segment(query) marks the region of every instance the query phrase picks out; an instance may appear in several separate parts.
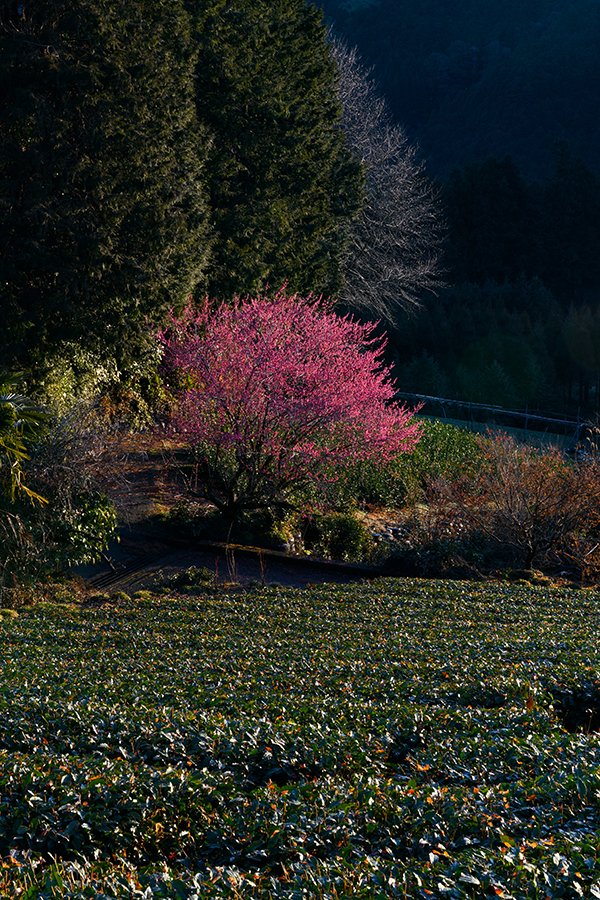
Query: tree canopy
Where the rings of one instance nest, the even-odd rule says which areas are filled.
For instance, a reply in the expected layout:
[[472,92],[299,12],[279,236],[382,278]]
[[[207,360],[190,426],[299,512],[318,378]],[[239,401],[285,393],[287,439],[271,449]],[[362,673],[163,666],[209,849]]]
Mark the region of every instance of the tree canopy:
[[113,0],[31,0],[22,4],[0,0],[0,229],[4,240],[0,279],[6,326],[0,364],[31,365],[65,352],[60,347],[85,347],[95,358],[112,357],[120,370],[135,358],[148,332],[148,321],[158,323],[171,306],[180,304],[189,293],[226,296],[271,284],[333,292],[340,284],[340,263],[350,221],[361,202],[361,167],[346,149],[335,88],[335,73],[319,11],[302,0],[243,0],[235,5],[218,0],[175,0],[167,5],[144,0],[120,4]]
[[204,163],[208,141],[206,129],[197,122],[193,84],[198,52],[183,4],[176,1],[166,6],[145,0],[133,0],[125,6],[113,0],[38,0],[20,5],[3,0],[0,7],[0,227],[4,243],[0,272],[7,333],[1,353],[6,360],[50,353],[65,339],[92,346],[99,355],[108,350],[122,357],[144,330],[146,317],[153,319],[202,281],[210,243]]
[[340,263],[350,221],[361,203],[361,165],[349,153],[340,127],[341,107],[336,94],[336,70],[329,51],[320,12],[304,0],[240,0],[234,4],[216,0],[202,0],[192,5],[200,54],[197,75],[198,115],[215,136],[209,167],[209,183],[216,238],[209,280],[209,293],[213,296],[261,290],[267,285],[277,288],[286,281],[293,290],[334,293],[341,284]]
[[231,304],[205,304],[198,314],[190,308],[182,318],[172,318],[169,329],[161,335],[166,365],[182,388],[177,392],[171,419],[172,428],[196,449],[201,469],[204,495],[233,521],[244,511],[289,505],[292,491],[326,476],[348,463],[368,459],[385,460],[414,446],[420,433],[412,412],[395,401],[395,388],[390,369],[382,364],[385,342],[374,337],[376,327],[336,315],[327,304],[315,297],[289,296],[280,290],[275,296],[244,297]]
[[362,67],[355,50],[349,50],[341,41],[334,39],[332,43],[333,55],[339,70],[338,89],[343,111],[342,124],[350,148],[363,165],[365,173],[365,200],[363,208],[351,226],[349,244],[344,257],[344,282],[341,296],[349,307],[393,323],[399,312],[417,304],[419,295],[439,285],[439,256],[441,229],[434,191],[402,129],[392,123],[385,101],[378,94],[369,73]]

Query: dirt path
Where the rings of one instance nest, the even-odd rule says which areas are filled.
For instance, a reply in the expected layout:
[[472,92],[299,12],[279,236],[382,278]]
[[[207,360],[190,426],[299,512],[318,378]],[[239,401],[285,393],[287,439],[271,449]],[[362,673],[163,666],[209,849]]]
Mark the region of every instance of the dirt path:
[[119,541],[112,543],[101,562],[93,566],[79,567],[75,572],[86,580],[91,588],[100,591],[133,591],[150,587],[192,567],[207,568],[220,582],[263,583],[302,587],[327,581],[342,583],[376,575],[376,571],[368,567],[294,557],[281,552],[238,547],[230,551],[223,545],[182,540],[176,533],[169,533],[167,524],[156,526],[157,514],[163,515],[186,500],[189,468],[181,465],[182,446],[159,436],[145,435],[127,435],[118,439],[107,450],[100,473],[106,490],[116,504],[122,524]]
[[124,530],[120,543],[113,543],[102,561],[94,566],[80,567],[77,571],[87,582],[92,589],[111,592],[121,590],[129,592],[152,587],[192,567],[205,568],[220,582],[276,584],[301,587],[327,582],[346,583],[366,578],[376,577],[379,573],[371,567],[290,556],[280,552],[232,545],[228,546],[207,542],[192,544],[160,540],[140,528]]

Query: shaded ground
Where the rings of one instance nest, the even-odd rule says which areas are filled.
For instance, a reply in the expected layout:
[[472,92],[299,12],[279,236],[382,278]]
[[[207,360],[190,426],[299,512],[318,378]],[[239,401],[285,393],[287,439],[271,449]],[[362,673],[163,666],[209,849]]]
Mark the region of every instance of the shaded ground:
[[112,544],[99,564],[78,568],[77,573],[86,579],[91,587],[101,591],[123,590],[129,592],[156,586],[157,582],[164,581],[192,567],[205,568],[221,582],[258,583],[303,587],[322,582],[346,583],[375,576],[380,573],[372,567],[294,557],[275,551],[206,542],[189,543],[164,540],[144,530],[141,524],[124,530],[121,541]]
[[157,435],[125,435],[114,441],[102,461],[100,475],[106,490],[116,504],[122,524],[119,541],[112,544],[98,565],[81,567],[76,570],[95,589],[133,591],[154,586],[158,580],[167,579],[191,567],[205,567],[222,582],[261,583],[303,587],[324,581],[342,583],[380,574],[370,567],[296,557],[281,552],[236,546],[229,550],[225,545],[203,541],[191,542],[181,537],[174,526],[157,519],[185,502],[194,483],[194,469],[186,460],[182,445]]
[[160,513],[166,513],[185,501],[193,475],[191,467],[185,465],[183,458],[183,445],[157,434],[133,434],[119,436],[110,442],[102,459],[98,465],[98,479],[117,507],[120,521],[131,528],[143,523]]

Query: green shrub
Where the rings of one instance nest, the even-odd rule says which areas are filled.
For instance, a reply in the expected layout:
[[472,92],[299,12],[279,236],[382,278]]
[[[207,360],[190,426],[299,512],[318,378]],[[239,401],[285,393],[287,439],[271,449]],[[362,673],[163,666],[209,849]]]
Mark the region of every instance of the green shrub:
[[116,534],[117,518],[115,507],[100,487],[98,462],[104,450],[106,437],[91,407],[79,407],[71,410],[70,415],[49,423],[23,461],[23,473],[31,492],[44,498],[44,503],[32,503],[28,496],[17,493],[10,502],[5,516],[0,519],[0,588],[30,585],[52,572],[72,566],[96,561],[109,541]]
[[347,469],[341,478],[330,487],[327,501],[336,508],[369,505],[397,508],[420,501],[428,483],[441,478],[450,482],[474,472],[481,454],[475,434],[439,420],[422,419],[422,437],[413,452],[400,455],[397,459],[386,465],[378,465],[372,462],[363,463]]
[[180,536],[213,542],[242,544],[278,550],[284,549],[289,537],[287,519],[268,510],[245,512],[232,524],[217,510],[209,507],[204,503],[195,503],[190,500],[176,505],[167,515],[167,521],[176,528]]
[[365,462],[348,469],[335,485],[330,488],[328,501],[338,508],[346,508],[370,506],[383,506],[395,508],[399,508],[404,505],[407,495],[406,485],[403,478],[398,474],[398,461],[392,463],[378,465],[373,462]]
[[96,562],[111,539],[115,536],[117,528],[117,515],[113,504],[103,493],[85,492],[62,503],[58,497],[53,497],[46,506],[23,510],[21,514],[21,529],[3,542],[0,558],[0,567],[20,580],[33,581],[52,572],[78,565]]
[[99,492],[87,492],[74,498],[69,506],[61,509],[57,504],[42,512],[44,519],[43,525],[52,540],[47,541],[50,559],[59,567],[66,567],[96,562],[111,539],[115,536],[117,529],[117,515],[114,505],[107,496]]
[[422,436],[414,451],[399,458],[394,464],[393,476],[403,483],[406,502],[416,502],[422,498],[423,492],[430,483],[441,479],[450,482],[472,475],[477,469],[482,454],[476,434],[439,420],[423,420],[423,429]]
[[14,619],[18,618],[19,614],[17,610],[10,608],[0,608],[0,621],[8,619]]
[[201,567],[193,566],[166,579],[165,586],[174,588],[183,589],[203,587],[209,586],[215,584],[215,574],[208,567],[202,566]]
[[349,561],[363,561],[370,557],[374,549],[374,541],[367,527],[351,513],[336,512],[327,514],[313,514],[304,516],[300,523],[300,527],[304,548],[311,553],[328,558]]
[[94,404],[103,393],[118,383],[120,375],[114,359],[100,361],[95,353],[81,348],[70,342],[66,342],[56,349],[56,353],[41,366],[37,376],[36,393],[47,406],[58,416],[68,416],[74,407]]

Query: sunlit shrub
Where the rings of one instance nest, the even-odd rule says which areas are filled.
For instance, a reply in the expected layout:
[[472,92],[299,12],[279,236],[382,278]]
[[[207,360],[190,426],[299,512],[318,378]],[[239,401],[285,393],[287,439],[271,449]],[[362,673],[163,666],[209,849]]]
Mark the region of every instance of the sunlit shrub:
[[479,442],[482,453],[481,466],[471,494],[466,496],[466,508],[471,524],[501,545],[513,550],[527,568],[554,554],[561,554],[574,534],[588,534],[598,528],[600,521],[600,466],[592,460],[569,461],[557,450],[551,448],[543,450],[520,444],[506,434],[490,438],[482,438]]
[[317,556],[348,561],[364,561],[370,557],[374,548],[374,541],[368,529],[352,513],[338,513],[304,515],[300,520],[299,529],[305,550]]
[[529,570],[535,565],[572,574],[589,581],[595,580],[600,572],[600,466],[592,459],[570,461],[555,449],[541,449],[518,443],[507,435],[477,437],[477,469],[470,463],[459,477],[430,479],[421,493],[422,502],[403,518],[398,541],[392,555],[411,571],[427,574],[440,574],[451,570],[474,571],[517,567]]
[[338,481],[329,490],[337,505],[348,504],[383,506],[397,508],[423,500],[429,485],[441,479],[452,481],[475,472],[481,453],[476,434],[439,420],[421,419],[421,437],[411,454],[402,454],[390,462],[369,460],[347,467]]

